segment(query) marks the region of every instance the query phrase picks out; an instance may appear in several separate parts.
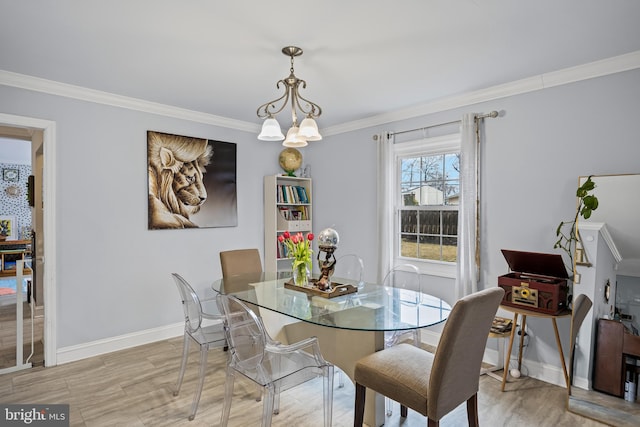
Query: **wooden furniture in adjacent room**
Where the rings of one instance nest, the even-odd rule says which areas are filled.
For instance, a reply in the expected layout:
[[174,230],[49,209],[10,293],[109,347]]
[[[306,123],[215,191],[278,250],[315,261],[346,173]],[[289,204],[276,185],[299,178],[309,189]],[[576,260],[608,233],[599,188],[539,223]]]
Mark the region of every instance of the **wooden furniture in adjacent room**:
[[640,336],[634,335],[619,321],[604,319],[599,319],[597,329],[596,347],[594,364],[593,369],[593,389],[599,391],[620,397],[624,397],[624,387],[626,367],[626,357],[628,356],[640,358]]
[[[9,277],[17,275],[14,261],[19,259],[23,260],[27,257],[31,255],[31,248],[32,240],[12,240],[10,241],[4,241],[0,242],[0,277]],[[31,275],[31,269],[25,267],[24,271],[24,275]],[[11,265],[6,263],[11,262]]]
[[[505,386],[509,372],[509,365],[512,348],[516,333],[518,321],[518,315],[522,316],[521,330],[526,332],[526,320],[528,316],[533,317],[546,318],[551,319],[553,325],[555,336],[567,389],[570,390],[570,381],[567,370],[563,351],[556,320],[557,318],[566,317],[571,317],[571,311],[567,309],[562,311],[558,314],[547,314],[526,309],[525,307],[521,308],[510,306],[500,305],[500,308],[514,313],[513,324],[508,349],[506,356],[505,367],[503,374],[501,390],[504,391]],[[523,350],[523,340],[521,336],[519,348],[518,363],[518,371],[521,367]]]

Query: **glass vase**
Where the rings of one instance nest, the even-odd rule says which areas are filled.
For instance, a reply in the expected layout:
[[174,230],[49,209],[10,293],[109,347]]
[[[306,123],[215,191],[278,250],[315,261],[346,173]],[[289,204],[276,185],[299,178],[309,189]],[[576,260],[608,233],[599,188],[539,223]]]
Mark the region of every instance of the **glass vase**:
[[310,271],[308,267],[306,263],[302,263],[294,267],[292,272],[293,274],[293,283],[297,286],[302,286],[309,287]]

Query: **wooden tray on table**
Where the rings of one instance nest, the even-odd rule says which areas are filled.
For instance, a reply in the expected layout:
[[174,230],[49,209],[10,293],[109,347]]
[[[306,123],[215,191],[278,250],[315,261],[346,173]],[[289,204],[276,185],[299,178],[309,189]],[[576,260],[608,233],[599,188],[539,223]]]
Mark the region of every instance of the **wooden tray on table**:
[[318,296],[326,298],[332,298],[358,292],[358,288],[356,286],[349,284],[343,284],[332,282],[332,286],[333,288],[331,292],[320,290],[316,285],[317,279],[311,279],[308,287],[294,285],[292,279],[284,283],[285,288],[303,292],[313,296]]

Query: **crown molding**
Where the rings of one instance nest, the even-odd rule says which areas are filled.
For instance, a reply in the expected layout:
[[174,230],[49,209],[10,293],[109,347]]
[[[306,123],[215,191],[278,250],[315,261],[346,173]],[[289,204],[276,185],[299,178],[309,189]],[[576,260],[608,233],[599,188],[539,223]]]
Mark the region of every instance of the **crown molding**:
[[607,245],[615,261],[619,262],[623,259],[605,223],[597,222],[582,222],[578,225],[580,230],[590,230],[599,232],[601,236]]
[[531,77],[467,93],[440,99],[433,102],[369,117],[367,118],[329,127],[323,128],[323,135],[330,136],[422,116],[471,105],[562,85],[640,68],[640,50],[630,53],[560,70]]
[[[538,75],[512,82],[454,96],[443,98],[427,103],[333,126],[322,128],[323,135],[329,136],[382,125],[394,122],[422,116],[516,95],[640,68],[640,50],[630,53],[552,72]],[[0,70],[0,84],[55,95],[185,120],[255,133],[260,132],[260,126],[257,124],[134,98],[16,73]]]
[[259,132],[260,126],[256,124],[201,112],[181,108],[168,105],[96,90],[12,72],[0,69],[0,84],[84,101],[113,106],[153,114],[207,124],[249,132]]

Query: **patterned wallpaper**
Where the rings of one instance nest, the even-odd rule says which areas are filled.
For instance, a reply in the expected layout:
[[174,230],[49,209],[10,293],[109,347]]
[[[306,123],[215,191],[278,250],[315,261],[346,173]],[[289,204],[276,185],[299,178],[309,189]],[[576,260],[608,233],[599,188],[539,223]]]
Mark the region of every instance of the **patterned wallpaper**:
[[[0,163],[0,216],[8,215],[15,216],[17,227],[15,231],[15,238],[18,239],[28,238],[28,233],[31,228],[31,209],[28,204],[27,193],[27,184],[29,175],[31,175],[31,165]],[[16,178],[14,171],[18,172]]]

